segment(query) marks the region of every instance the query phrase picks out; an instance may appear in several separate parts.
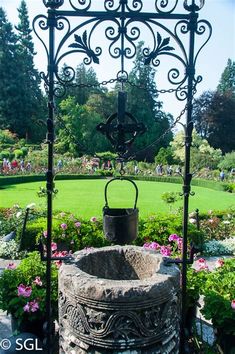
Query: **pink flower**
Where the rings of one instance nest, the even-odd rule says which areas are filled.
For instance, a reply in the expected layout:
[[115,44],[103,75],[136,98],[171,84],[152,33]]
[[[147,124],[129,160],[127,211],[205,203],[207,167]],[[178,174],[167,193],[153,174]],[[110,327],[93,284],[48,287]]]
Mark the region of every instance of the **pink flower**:
[[151,242],[149,246],[150,249],[152,249],[156,250],[160,248],[161,246],[156,242]]
[[78,228],[81,226],[81,223],[77,221],[77,223],[76,221],[74,225]]
[[176,234],[171,234],[168,239],[170,241],[177,241],[179,238],[180,237]]
[[6,269],[13,270],[16,268],[16,264],[12,262],[11,262],[7,265]]
[[33,282],[35,284],[39,286],[42,286],[42,282],[39,276],[37,276]]
[[220,258],[222,259],[218,259],[215,264],[215,267],[218,268],[222,267],[224,264],[224,259]]
[[234,311],[235,309],[235,300],[232,300],[231,303],[231,307]]
[[178,247],[178,249],[181,250],[182,248],[183,243],[183,239],[179,237],[177,241],[176,240]]
[[27,303],[23,308],[24,312],[30,312],[30,304],[28,301]]
[[43,231],[43,235],[46,239],[47,237],[47,230]]
[[161,246],[160,249],[160,253],[164,256],[168,257],[171,256],[171,247],[169,246]]
[[199,258],[197,261],[197,265],[198,267],[196,271],[207,270],[209,270],[207,263],[206,265],[206,260],[203,258]]
[[95,217],[91,217],[90,221],[92,222],[96,222],[97,220],[97,218]]
[[31,302],[30,301],[31,307],[31,312],[37,312],[35,311],[39,310],[39,305],[37,301],[35,300]]
[[27,303],[23,308],[24,311],[27,312],[37,312],[35,311],[39,310],[39,304],[36,300],[32,300],[34,301],[28,302]]
[[57,244],[54,242],[52,242],[51,245],[51,249],[52,251],[56,251],[57,249]]
[[143,247],[146,248],[150,248],[150,243],[144,243]]
[[22,284],[20,284],[17,289],[18,289],[18,296],[29,297],[30,297],[30,296],[32,292],[32,287],[30,286],[26,286]]
[[63,230],[66,230],[68,226],[66,225],[68,224],[63,223],[60,225]]

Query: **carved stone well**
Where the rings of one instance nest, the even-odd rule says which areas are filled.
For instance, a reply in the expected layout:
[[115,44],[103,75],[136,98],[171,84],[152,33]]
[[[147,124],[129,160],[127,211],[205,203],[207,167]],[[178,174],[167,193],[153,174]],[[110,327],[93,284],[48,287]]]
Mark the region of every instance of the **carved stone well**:
[[59,276],[59,310],[60,332],[60,354],[104,354],[109,353],[148,354],[167,353],[175,354],[179,352],[179,317],[180,307],[179,284],[179,270],[175,265],[165,266],[161,255],[136,246],[113,246],[96,249],[80,251],[74,254],[74,258],[61,266]]

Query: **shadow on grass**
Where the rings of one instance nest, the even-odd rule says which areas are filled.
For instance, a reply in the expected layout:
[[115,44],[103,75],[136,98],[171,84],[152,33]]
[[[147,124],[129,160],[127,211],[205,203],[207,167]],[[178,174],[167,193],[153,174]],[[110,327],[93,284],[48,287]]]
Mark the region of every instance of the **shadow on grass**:
[[7,185],[3,186],[0,186],[0,190],[14,189],[16,188],[16,185]]

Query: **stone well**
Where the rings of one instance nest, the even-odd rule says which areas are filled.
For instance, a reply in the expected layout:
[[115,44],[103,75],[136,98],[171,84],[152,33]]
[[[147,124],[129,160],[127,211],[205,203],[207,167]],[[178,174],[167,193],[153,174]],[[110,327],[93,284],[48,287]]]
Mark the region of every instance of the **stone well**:
[[175,354],[179,352],[179,320],[180,316],[179,271],[175,265],[165,266],[161,255],[136,246],[114,246],[77,252],[72,260],[61,266],[59,277],[59,310],[60,332],[60,353],[77,354],[83,354],[87,353],[94,354],[118,353],[139,354],[148,353],[155,354],[159,353],[164,354],[170,353]]

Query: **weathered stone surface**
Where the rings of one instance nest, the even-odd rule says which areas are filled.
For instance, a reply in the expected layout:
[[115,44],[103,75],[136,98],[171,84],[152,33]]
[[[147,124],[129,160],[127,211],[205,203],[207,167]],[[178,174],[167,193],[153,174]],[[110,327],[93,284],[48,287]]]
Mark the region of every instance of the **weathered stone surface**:
[[59,284],[61,353],[75,353],[79,354],[88,353],[94,354],[119,353],[141,354],[146,353],[178,353],[179,321],[180,300],[179,295],[179,272],[177,266],[164,266],[161,255],[147,251],[141,247],[131,246],[115,246],[77,252],[72,260],[60,267]]

